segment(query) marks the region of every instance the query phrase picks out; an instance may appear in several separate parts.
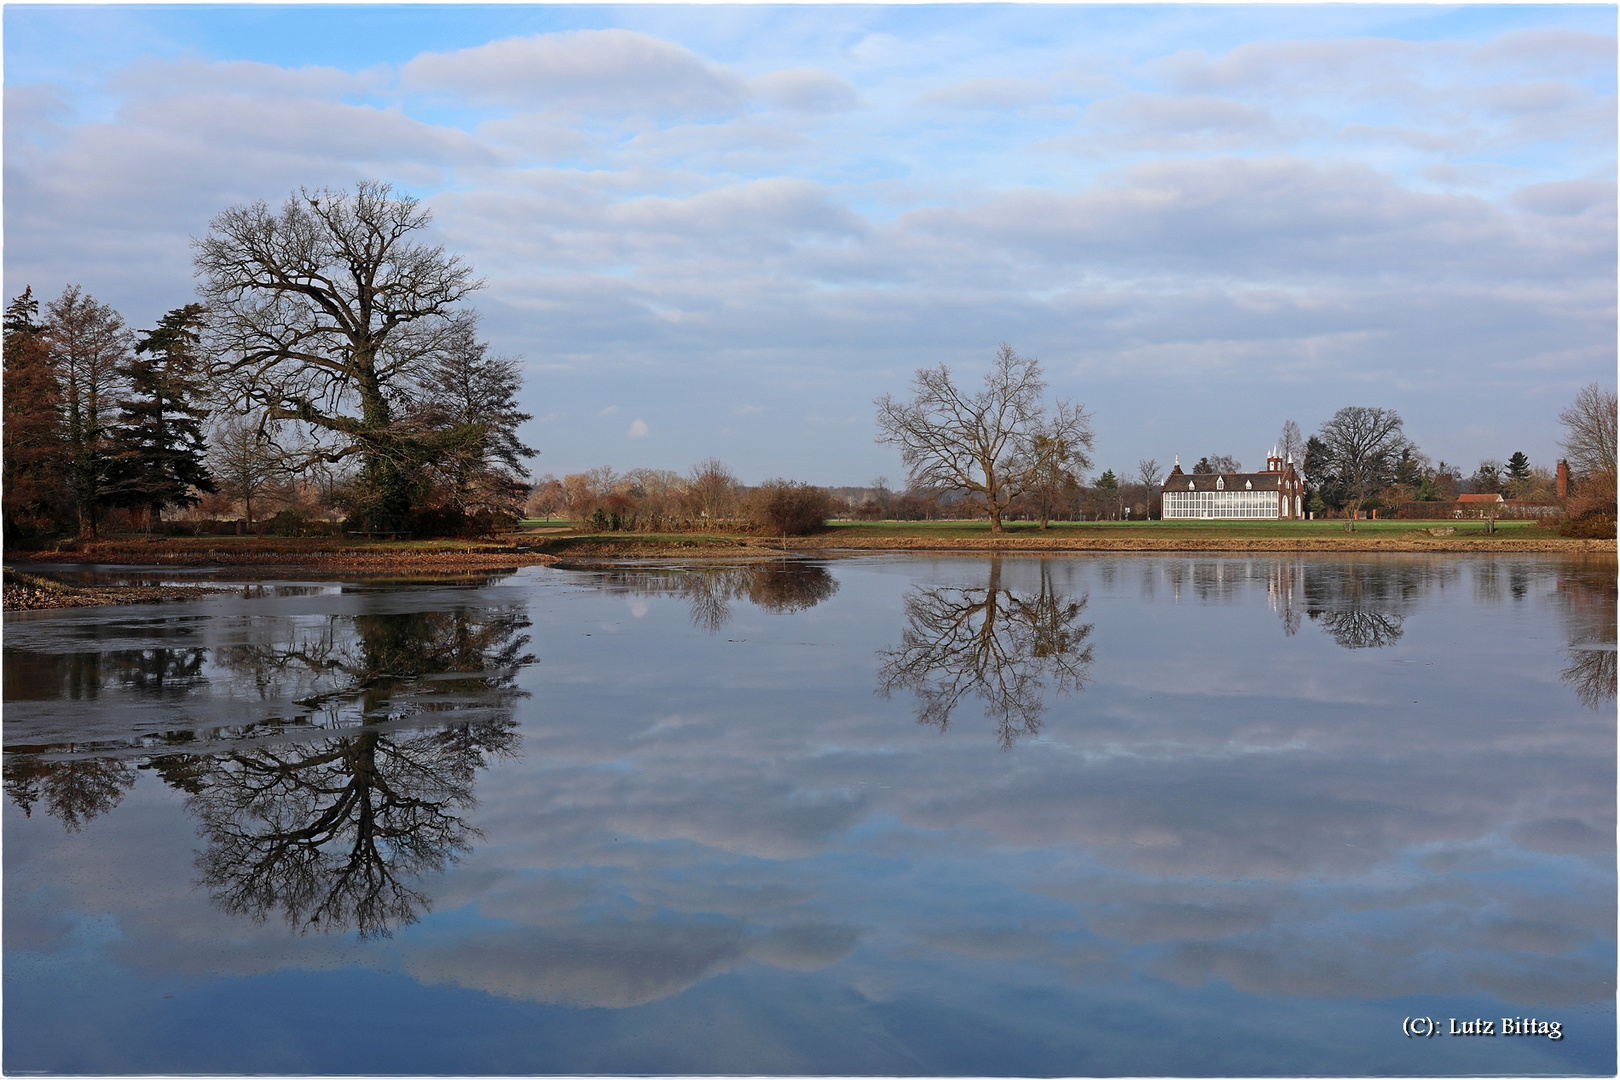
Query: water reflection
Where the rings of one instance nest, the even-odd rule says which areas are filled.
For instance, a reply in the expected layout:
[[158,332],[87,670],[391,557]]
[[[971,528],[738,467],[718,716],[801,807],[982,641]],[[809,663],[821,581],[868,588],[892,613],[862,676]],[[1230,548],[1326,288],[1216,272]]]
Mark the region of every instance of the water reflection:
[[1557,586],[1570,642],[1565,652],[1567,663],[1560,673],[1561,679],[1572,687],[1582,703],[1595,711],[1617,698],[1617,592],[1613,575],[1599,568],[1573,568],[1560,575]]
[[[1414,560],[1397,562],[1361,561],[1334,562],[1315,561],[1275,562],[1269,566],[1266,584],[1269,604],[1279,617],[1285,636],[1295,636],[1305,615],[1344,649],[1383,648],[1401,641],[1407,618],[1424,596],[1455,578],[1459,568]],[[1476,593],[1491,592],[1495,585],[1482,586],[1476,575]],[[1226,575],[1226,581],[1235,580],[1236,575]]]
[[387,935],[391,928],[415,922],[428,901],[413,882],[441,870],[481,836],[461,815],[475,805],[473,780],[491,756],[513,757],[519,740],[513,720],[458,724],[438,730],[390,733],[371,720],[356,733],[311,744],[289,744],[192,759],[180,756],[155,759],[150,764],[166,781],[189,792],[185,806],[197,817],[208,848],[196,860],[202,882],[215,902],[227,912],[262,920],[278,910],[292,928],[340,931],[355,925],[362,937]]
[[90,820],[115,808],[135,782],[136,774],[130,762],[117,757],[49,758],[37,753],[8,753],[4,756],[4,789],[7,796],[30,817],[34,806],[43,799],[48,815],[60,820],[67,831],[76,832]]
[[[184,795],[207,846],[196,860],[201,883],[221,909],[261,920],[278,911],[294,928],[339,931],[354,927],[366,938],[415,921],[427,903],[416,882],[442,870],[480,836],[462,817],[474,804],[474,780],[490,759],[518,753],[515,672],[536,660],[527,650],[529,621],[521,606],[323,616],[266,621],[252,639],[214,648],[113,650],[103,653],[33,654],[28,659],[57,676],[49,685],[75,693],[113,683],[146,698],[173,699],[206,678],[210,652],[216,676],[247,687],[281,714],[268,721],[202,731],[186,728],[142,736],[132,744],[159,751],[140,759],[124,746],[14,746],[5,754],[5,794],[29,815],[39,802],[71,832],[116,806],[135,782],[137,762]],[[208,745],[223,736],[234,744],[222,753]]]
[[823,565],[789,560],[714,566],[602,571],[596,576],[608,592],[627,595],[676,596],[688,602],[692,624],[711,633],[722,629],[732,616],[732,602],[744,599],[771,612],[787,613],[808,609],[831,598],[838,591],[838,582]]
[[954,710],[968,695],[977,695],[996,724],[1000,747],[1008,750],[1020,736],[1039,733],[1048,678],[1058,693],[1082,690],[1093,657],[1090,624],[1077,624],[1088,600],[1083,596],[1077,600],[1055,589],[1047,561],[1040,561],[1039,584],[1034,592],[1003,589],[1001,559],[991,559],[984,588],[915,586],[905,597],[906,622],[898,649],[879,651],[879,692],[886,697],[896,690],[906,690],[918,697],[918,722],[945,729]]

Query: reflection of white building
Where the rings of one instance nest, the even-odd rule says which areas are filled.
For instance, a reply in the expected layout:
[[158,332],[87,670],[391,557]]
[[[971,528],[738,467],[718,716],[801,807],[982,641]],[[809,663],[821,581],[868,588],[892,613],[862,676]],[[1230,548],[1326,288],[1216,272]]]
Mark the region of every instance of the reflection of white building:
[[1274,449],[1267,459],[1267,471],[1254,473],[1210,474],[1183,473],[1177,456],[1174,468],[1161,486],[1163,519],[1272,519],[1303,520],[1303,483],[1290,458],[1284,461]]

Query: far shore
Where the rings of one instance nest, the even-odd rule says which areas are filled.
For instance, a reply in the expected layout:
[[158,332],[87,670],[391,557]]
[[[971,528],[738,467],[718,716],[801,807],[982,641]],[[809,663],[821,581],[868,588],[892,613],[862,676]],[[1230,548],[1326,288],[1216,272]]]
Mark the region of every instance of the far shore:
[[1500,522],[1489,532],[1485,522],[1359,521],[1352,533],[1340,522],[1108,522],[1056,523],[1044,530],[1025,522],[1012,523],[1003,534],[992,534],[986,522],[921,522],[835,523],[813,535],[782,538],[734,532],[651,533],[601,532],[552,527],[530,528],[484,540],[367,540],[330,537],[284,538],[265,536],[117,536],[61,542],[36,549],[7,549],[3,555],[7,565],[51,563],[205,567],[310,568],[352,573],[462,572],[555,563],[573,558],[743,557],[785,553],[832,555],[881,552],[1044,553],[1140,552],[1235,553],[1380,553],[1473,554],[1487,553],[1614,554],[1615,539],[1572,539],[1530,522]]
[[1482,523],[1364,522],[1351,534],[1342,521],[1301,523],[1065,523],[1043,530],[1022,522],[995,536],[983,522],[837,524],[811,536],[779,538],[733,533],[600,533],[560,528],[533,528],[486,540],[373,541],[326,538],[120,536],[60,543],[48,549],[6,551],[5,611],[152,602],[164,599],[190,599],[227,590],[202,586],[158,587],[148,584],[78,586],[23,572],[36,564],[106,565],[127,567],[245,569],[257,577],[285,577],[309,574],[407,579],[481,575],[532,565],[561,565],[643,560],[728,560],[784,556],[854,557],[892,552],[974,555],[997,553],[1078,555],[1131,552],[1205,554],[1478,554],[1539,553],[1580,557],[1616,555],[1615,539],[1566,539],[1530,523],[1500,523],[1492,533]]

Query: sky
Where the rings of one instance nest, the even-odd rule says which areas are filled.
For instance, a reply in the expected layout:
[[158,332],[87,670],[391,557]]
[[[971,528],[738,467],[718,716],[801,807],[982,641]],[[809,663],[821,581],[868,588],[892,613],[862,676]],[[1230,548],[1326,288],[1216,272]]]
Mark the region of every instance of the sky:
[[833,486],[905,478],[897,448],[875,442],[874,397],[906,394],[915,369],[944,363],[972,389],[1003,341],[1042,361],[1052,399],[1078,400],[1093,415],[1095,472],[1224,452],[1257,469],[1289,418],[1309,434],[1346,404],[1395,408],[1424,453],[1467,468],[1520,451],[1549,467],[1559,454],[1557,414],[1587,382],[1616,386],[1616,5],[932,5],[900,6],[5,5],[4,291],[52,297],[74,282],[142,329],[195,297],[191,246],[228,207],[377,178],[432,209],[432,240],[468,260],[486,283],[473,298],[492,349],[522,359],[535,474],[644,466],[682,470],[713,455],[751,484],[776,475]]

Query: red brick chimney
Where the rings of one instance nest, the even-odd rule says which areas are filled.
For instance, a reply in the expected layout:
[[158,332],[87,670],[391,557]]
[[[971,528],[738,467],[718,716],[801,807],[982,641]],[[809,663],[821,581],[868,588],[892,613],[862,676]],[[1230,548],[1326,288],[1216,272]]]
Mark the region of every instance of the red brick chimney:
[[1557,462],[1556,473],[1556,494],[1559,499],[1566,499],[1568,495],[1569,472],[1566,460],[1561,459]]

